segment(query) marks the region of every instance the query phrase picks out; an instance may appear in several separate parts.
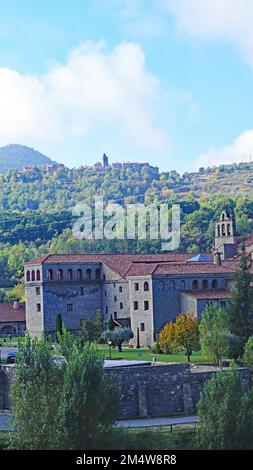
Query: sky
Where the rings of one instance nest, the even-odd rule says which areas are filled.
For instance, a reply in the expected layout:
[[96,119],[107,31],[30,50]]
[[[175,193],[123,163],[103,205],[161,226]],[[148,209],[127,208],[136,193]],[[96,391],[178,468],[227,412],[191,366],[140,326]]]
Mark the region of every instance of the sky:
[[253,0],[37,0],[0,0],[0,147],[14,142],[30,146],[71,168],[99,161],[104,151],[112,161],[147,161],[165,171],[174,169],[180,172],[193,171],[201,167],[252,160],[253,152]]

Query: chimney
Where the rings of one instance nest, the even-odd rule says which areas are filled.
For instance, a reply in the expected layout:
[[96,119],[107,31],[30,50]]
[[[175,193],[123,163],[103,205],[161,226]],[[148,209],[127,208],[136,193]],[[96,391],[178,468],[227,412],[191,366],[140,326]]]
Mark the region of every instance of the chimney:
[[13,309],[18,310],[20,308],[20,304],[18,300],[14,301],[13,305]]
[[221,265],[221,256],[219,252],[215,252],[214,255],[214,256],[213,260],[215,265]]

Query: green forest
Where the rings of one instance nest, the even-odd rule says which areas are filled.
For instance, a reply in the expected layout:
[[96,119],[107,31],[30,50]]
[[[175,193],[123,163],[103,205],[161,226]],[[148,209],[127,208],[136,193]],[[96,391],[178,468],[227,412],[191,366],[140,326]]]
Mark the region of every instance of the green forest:
[[74,220],[71,208],[78,204],[86,202],[93,205],[95,196],[103,195],[105,202],[117,202],[123,205],[140,202],[147,204],[154,203],[158,204],[166,203],[171,207],[172,203],[179,203],[181,208],[181,243],[178,251],[197,252],[205,252],[210,250],[214,234],[214,223],[224,208],[234,211],[236,217],[238,233],[242,235],[253,232],[253,164],[247,163],[213,168],[201,169],[196,173],[186,173],[181,176],[175,171],[159,173],[155,168],[146,166],[135,170],[129,169],[115,169],[110,167],[97,170],[84,167],[69,169],[62,165],[52,172],[47,172],[35,167],[25,172],[13,170],[0,175],[0,287],[21,282],[23,274],[23,262],[46,253],[107,252],[133,252],[142,253],[157,252],[161,249],[159,241],[111,240],[73,240],[71,228]]

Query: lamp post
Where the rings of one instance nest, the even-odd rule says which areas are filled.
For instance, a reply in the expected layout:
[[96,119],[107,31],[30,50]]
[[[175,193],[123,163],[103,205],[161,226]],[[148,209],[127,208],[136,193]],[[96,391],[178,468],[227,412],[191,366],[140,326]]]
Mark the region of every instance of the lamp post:
[[110,340],[108,340],[109,352],[109,356],[110,360],[112,357],[111,353],[112,341]]

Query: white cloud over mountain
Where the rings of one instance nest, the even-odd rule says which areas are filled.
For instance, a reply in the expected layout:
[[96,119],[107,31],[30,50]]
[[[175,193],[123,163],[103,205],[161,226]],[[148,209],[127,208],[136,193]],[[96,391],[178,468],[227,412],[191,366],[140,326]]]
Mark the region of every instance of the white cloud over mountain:
[[38,146],[43,142],[54,143],[66,139],[84,137],[95,130],[101,129],[105,132],[120,134],[138,147],[155,151],[165,151],[167,144],[167,137],[165,131],[156,123],[159,116],[159,111],[163,105],[163,93],[158,79],[146,70],[144,52],[139,45],[134,43],[122,43],[109,51],[103,42],[96,43],[86,42],[79,47],[72,50],[65,64],[56,63],[50,66],[46,74],[42,75],[26,75],[7,68],[0,68],[0,145],[12,142],[22,142]]
[[223,164],[239,163],[242,162],[251,161],[253,156],[253,130],[247,130],[241,134],[236,138],[232,144],[227,145],[220,148],[212,148],[210,149],[199,157],[196,162],[196,169],[201,167],[216,166]]

